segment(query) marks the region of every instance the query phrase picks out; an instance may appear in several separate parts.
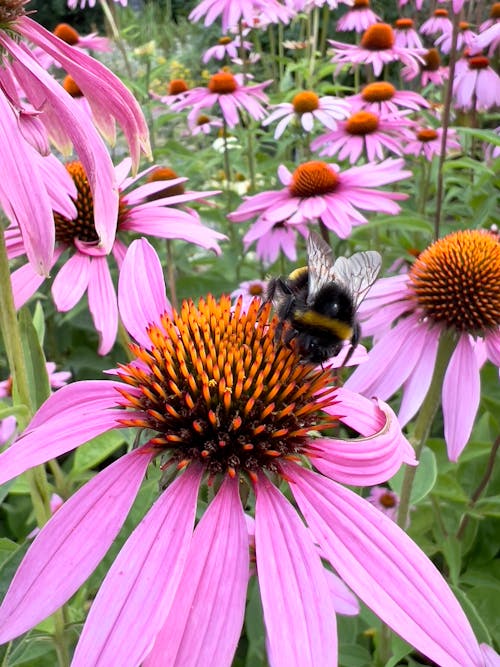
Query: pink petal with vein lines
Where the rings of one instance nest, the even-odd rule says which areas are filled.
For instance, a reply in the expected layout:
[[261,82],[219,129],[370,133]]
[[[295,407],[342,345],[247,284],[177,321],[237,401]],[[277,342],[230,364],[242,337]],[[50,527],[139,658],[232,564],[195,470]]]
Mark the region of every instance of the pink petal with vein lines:
[[76,252],[73,256],[69,257],[67,261],[62,265],[53,281],[51,292],[57,308],[60,312],[66,312],[71,309],[80,301],[88,286],[90,271],[90,264],[91,260],[89,256]]
[[118,311],[117,298],[106,257],[92,257],[90,265],[90,274],[88,288],[88,299],[89,307],[95,327],[99,334],[99,343],[98,354],[105,355],[110,351],[116,339],[118,327]]
[[272,667],[314,667],[337,664],[337,646],[335,613],[331,597],[324,592],[329,590],[326,574],[315,546],[307,529],[290,503],[262,474],[256,486],[255,540],[257,568],[267,634],[267,643]]
[[135,450],[121,458],[96,476],[63,504],[37,536],[19,567],[0,608],[0,644],[9,641],[23,633],[51,614],[67,601],[90,575],[108,550],[126,518],[153,454],[143,450]]
[[112,665],[136,667],[147,655],[170,610],[187,558],[192,535],[201,469],[188,470],[171,484],[163,493],[130,536],[112,565],[92,605],[73,658],[72,667],[108,667]]
[[395,523],[353,492],[321,476],[289,463],[285,472],[298,505],[324,553],[343,580],[384,622],[425,655],[439,664],[448,667],[483,667],[483,658],[467,618],[443,577],[421,550]]
[[144,667],[218,667],[231,666],[239,639],[243,623],[249,574],[249,557],[248,534],[238,489],[239,482],[227,477],[218,493],[204,514],[194,533],[184,573],[167,620],[157,638],[152,652],[144,663]]

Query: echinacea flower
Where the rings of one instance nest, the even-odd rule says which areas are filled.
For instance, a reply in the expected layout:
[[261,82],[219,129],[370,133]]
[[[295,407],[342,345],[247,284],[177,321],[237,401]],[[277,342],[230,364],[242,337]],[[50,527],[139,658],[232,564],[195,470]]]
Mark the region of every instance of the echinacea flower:
[[402,155],[402,145],[410,136],[408,127],[412,124],[401,114],[388,116],[365,110],[353,112],[348,119],[338,123],[338,128],[334,130],[321,135],[312,141],[310,147],[312,151],[319,151],[320,156],[336,156],[340,160],[348,159],[351,164],[355,164],[362,155],[370,161],[382,160],[387,152],[398,155]]
[[350,31],[363,32],[371,25],[377,22],[381,21],[381,17],[374,13],[370,7],[370,0],[354,0],[353,4],[345,14],[337,22],[336,27],[337,31]]
[[303,238],[307,238],[308,234],[308,228],[306,224],[294,223],[287,221],[281,221],[275,222],[269,219],[264,216],[260,216],[258,220],[252,224],[243,237],[244,248],[246,252],[254,242],[256,245],[256,254],[259,260],[266,266],[271,266],[282,254],[292,262],[297,261],[297,234],[301,234]]
[[313,130],[315,120],[330,129],[336,129],[337,120],[347,117],[349,110],[349,104],[344,100],[330,96],[320,97],[313,91],[301,91],[295,95],[290,103],[286,102],[271,107],[271,113],[263,122],[263,127],[279,119],[273,138],[279,139],[289,124],[294,121],[301,126],[306,133]]
[[490,11],[489,18],[481,24],[479,28],[480,32],[485,31],[493,25],[500,22],[500,2],[496,2],[491,5]]
[[[462,20],[459,24],[459,30],[457,36],[457,41],[456,48],[458,52],[470,46],[478,35],[470,29],[470,24]],[[442,53],[447,54],[451,52],[452,38],[452,32],[445,32],[436,39],[435,46],[440,49]]]
[[[149,152],[147,125],[137,101],[120,80],[105,67],[85,53],[65,43],[26,15],[23,0],[13,0],[0,6],[0,47],[4,54],[0,70],[0,120],[3,149],[1,155],[2,176],[0,185],[2,206],[11,220],[19,224],[25,241],[28,256],[37,272],[46,275],[53,260],[54,232],[50,202],[45,185],[31,161],[23,130],[25,124],[36,125],[39,134],[50,138],[61,152],[69,154],[73,145],[88,174],[95,203],[95,224],[101,247],[109,251],[113,243],[118,199],[112,164],[107,150],[95,128],[94,122],[105,136],[114,140],[115,118],[123,129],[136,166],[141,148]],[[34,44],[60,63],[84,93],[92,109],[93,123],[88,116],[38,62],[22,39]]]
[[219,39],[217,44],[215,46],[211,47],[203,54],[202,61],[203,63],[207,63],[210,59],[214,58],[217,60],[224,60],[224,58],[234,59],[240,55],[242,46],[245,51],[250,51],[252,47],[251,43],[247,41],[241,42],[239,37],[233,37],[225,35]]
[[359,310],[365,334],[377,333],[377,341],[368,356],[368,361],[357,368],[345,385],[352,390],[387,399],[402,386],[403,394],[399,418],[404,425],[416,414],[429,388],[435,364],[439,339],[446,331],[457,344],[448,363],[442,388],[442,402],[445,438],[450,460],[456,461],[468,441],[479,404],[480,388],[479,368],[485,356],[495,365],[500,367],[500,244],[498,235],[482,230],[466,230],[453,233],[438,240],[421,253],[407,274],[384,278],[375,283]]
[[391,26],[385,23],[377,23],[368,27],[363,34],[359,45],[347,44],[333,40],[328,40],[334,51],[332,62],[342,65],[348,63],[352,65],[362,64],[371,65],[375,76],[380,76],[385,65],[391,62],[399,61],[418,72],[418,65],[422,60],[423,49],[400,47],[396,45],[394,32]]
[[423,61],[419,66],[419,71],[415,71],[414,67],[403,67],[402,72],[403,79],[407,81],[412,80],[420,74],[420,82],[423,88],[429,84],[441,86],[448,77],[449,73],[449,67],[441,65],[441,59],[437,49],[431,48],[423,54]]
[[398,18],[394,24],[395,47],[417,48],[419,49],[423,47],[422,41],[414,26],[414,21],[410,18]]
[[220,108],[223,118],[229,127],[234,127],[240,122],[239,112],[243,110],[256,120],[261,120],[267,115],[261,102],[267,102],[267,97],[262,90],[272,82],[268,81],[250,86],[246,86],[239,83],[239,78],[228,71],[221,71],[211,76],[207,87],[197,87],[187,91],[183,97],[171,105],[172,109],[176,111],[189,107],[193,107],[192,113],[196,113],[203,109],[210,108],[217,104]]
[[204,26],[210,26],[217,18],[221,17],[222,23],[222,31],[225,32],[230,28],[237,25],[240,21],[245,23],[249,26],[253,26],[254,17],[256,13],[261,13],[267,22],[282,22],[287,23],[291,17],[291,13],[286,7],[275,0],[202,0],[189,14],[188,19],[193,22],[197,22],[204,16]]
[[[404,147],[404,154],[413,155],[417,157],[421,156],[430,162],[434,156],[440,155],[441,151],[442,137],[443,131],[441,127],[436,128],[426,127],[420,127],[416,129],[414,138],[408,141]],[[445,152],[460,151],[461,146],[457,139],[456,132],[453,128],[448,128]]]
[[399,498],[396,493],[385,487],[377,485],[372,488],[369,495],[367,497],[367,501],[369,502],[392,520],[396,522],[399,504]]
[[488,49],[488,56],[493,57],[500,44],[500,20],[479,33],[471,42],[470,47],[470,54],[474,55],[484,50]]
[[[56,36],[67,44],[79,49],[92,50],[98,52],[110,52],[112,48],[110,40],[105,37],[101,37],[94,33],[84,36],[80,35],[76,29],[67,23],[60,23],[54,28],[53,32]],[[58,62],[41,48],[37,47],[31,51],[43,67],[48,70],[52,65],[59,66]]]
[[187,120],[189,129],[192,135],[195,136],[201,133],[207,135],[211,133],[214,128],[218,131],[223,127],[223,123],[221,119],[217,118],[213,118],[203,113],[196,113],[194,114],[189,114]]
[[402,108],[418,111],[423,108],[429,108],[430,105],[424,97],[418,93],[407,90],[397,90],[391,83],[383,81],[377,81],[364,86],[360,93],[351,96],[346,99],[349,103],[353,111],[366,110],[386,116],[392,114],[398,114]]
[[[76,186],[76,215],[70,218],[54,213],[56,236],[56,249],[54,267],[59,257],[64,261],[53,281],[51,292],[57,309],[62,312],[71,310],[87,291],[89,307],[95,327],[99,335],[99,354],[107,354],[115,342],[118,324],[118,310],[115,290],[110,271],[110,256],[98,247],[94,221],[93,201],[87,177],[80,162],[70,162],[66,167]],[[187,179],[166,177],[165,172],[160,179],[132,188],[139,179],[157,168],[150,167],[133,178],[128,177],[132,161],[128,158],[116,167],[116,175],[120,190],[120,204],[116,222],[118,232],[112,248],[113,257],[120,271],[127,245],[127,237],[130,232],[150,235],[159,238],[180,239],[220,253],[217,241],[226,237],[202,224],[197,213],[191,209],[180,209],[177,205],[211,196],[217,192],[184,192],[182,184]],[[13,271],[11,278],[16,308],[21,307],[36,291],[44,281],[44,277],[38,275],[28,263]],[[7,249],[9,256],[19,256],[20,233],[16,225],[8,228]],[[181,191],[171,189],[181,186]]]
[[337,165],[320,161],[309,161],[298,166],[292,174],[284,165],[279,165],[278,176],[285,189],[263,192],[249,197],[233,212],[227,216],[233,222],[242,222],[258,215],[257,220],[247,233],[256,225],[275,225],[280,222],[289,225],[321,221],[329,229],[333,231],[341,238],[348,238],[353,226],[368,223],[358,209],[382,212],[389,214],[397,214],[401,209],[394,201],[407,199],[407,195],[401,193],[378,191],[375,188],[410,177],[411,172],[403,170],[404,162],[400,159],[387,159],[379,164],[370,163],[340,171]]
[[457,62],[453,88],[454,99],[456,107],[463,110],[474,109],[481,111],[485,111],[496,106],[500,105],[500,77],[490,65],[489,59],[482,55],[474,55]]
[[254,299],[257,298],[261,300],[265,297],[267,288],[267,281],[256,279],[252,280],[242,281],[236,289],[232,291],[230,295],[231,299],[235,305],[239,300],[241,303],[241,310],[246,311]]
[[[21,438],[0,456],[0,484],[31,467],[74,449],[90,438],[114,429],[137,429],[145,436],[140,444],[99,473],[64,503],[34,539],[0,606],[0,642],[8,642],[43,620],[76,592],[110,548],[128,513],[151,461],[159,458],[163,472],[158,499],[126,540],[95,596],[73,658],[72,667],[123,667],[209,664],[226,667],[232,664],[244,619],[250,564],[250,540],[244,508],[255,516],[255,563],[267,637],[266,645],[271,665],[306,667],[338,664],[335,612],[321,553],[352,591],[393,629],[437,664],[482,667],[485,662],[467,618],[438,569],[400,528],[345,485],[372,486],[392,475],[404,461],[414,464],[413,454],[390,408],[334,386],[332,372],[302,361],[296,349],[276,337],[278,321],[255,301],[246,314],[232,308],[228,297],[183,303],[179,313],[167,314],[161,264],[148,243],[135,241],[125,259],[127,266],[120,283],[120,310],[125,325],[138,342],[130,347],[136,360],[120,366],[116,379],[78,382],[60,390],[42,406]],[[362,437],[343,441],[325,434],[340,419]],[[195,528],[196,503],[203,484],[210,484],[209,503]],[[279,488],[282,484],[289,488],[288,499]]]
[[452,23],[448,16],[448,11],[443,8],[438,8],[434,10],[433,15],[420,26],[420,33],[426,35],[432,36],[433,35],[440,35],[444,33],[452,33]]

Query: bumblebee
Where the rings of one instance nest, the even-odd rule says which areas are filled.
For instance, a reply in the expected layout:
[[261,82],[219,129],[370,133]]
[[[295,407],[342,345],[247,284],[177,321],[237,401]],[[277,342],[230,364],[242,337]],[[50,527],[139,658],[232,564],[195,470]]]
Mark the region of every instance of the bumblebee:
[[310,233],[307,243],[308,265],[295,270],[286,278],[281,277],[270,280],[266,295],[266,302],[271,301],[280,321],[276,336],[288,344],[294,339],[301,355],[305,360],[315,363],[322,363],[339,353],[346,341],[350,341],[350,348],[343,363],[347,363],[360,339],[361,331],[356,315],[358,307],[378,275],[381,265],[381,255],[376,251],[358,252],[349,257],[338,257],[335,261],[331,248],[317,233]]

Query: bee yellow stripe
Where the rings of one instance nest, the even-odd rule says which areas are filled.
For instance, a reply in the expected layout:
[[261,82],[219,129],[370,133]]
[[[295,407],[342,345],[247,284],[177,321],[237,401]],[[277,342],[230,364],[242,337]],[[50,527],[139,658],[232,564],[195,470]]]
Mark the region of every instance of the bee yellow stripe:
[[307,266],[303,266],[296,269],[291,272],[288,276],[289,280],[295,280],[301,276],[308,271],[308,267]]
[[294,320],[299,323],[315,328],[328,331],[335,335],[342,340],[347,340],[351,338],[353,334],[352,327],[342,321],[322,315],[312,310],[306,311],[296,311],[293,316]]

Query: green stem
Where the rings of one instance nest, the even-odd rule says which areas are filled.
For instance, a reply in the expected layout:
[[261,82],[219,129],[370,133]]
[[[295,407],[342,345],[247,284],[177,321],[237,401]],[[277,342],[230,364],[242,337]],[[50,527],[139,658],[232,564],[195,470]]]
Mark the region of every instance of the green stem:
[[322,57],[325,57],[326,53],[326,43],[328,32],[329,21],[330,11],[328,5],[324,3],[322,10],[321,30],[320,35],[318,49]]
[[128,59],[127,50],[125,47],[112,12],[109,7],[106,0],[99,0],[104,14],[112,33],[114,39],[123,57],[124,64],[126,69],[127,75],[132,82],[133,79],[133,75],[129,60]]
[[312,13],[312,28],[310,28],[309,41],[309,47],[310,51],[309,56],[309,63],[307,81],[307,86],[310,90],[313,87],[314,73],[318,39],[319,27],[319,8],[315,7]]
[[[456,343],[455,335],[448,331],[444,331],[440,338],[432,380],[428,391],[420,409],[414,428],[413,438],[416,459],[419,460],[424,446],[427,441],[434,419],[441,402],[441,393],[444,376],[450,358]],[[403,529],[407,526],[411,495],[417,467],[406,465],[401,491],[397,520],[398,525]]]

